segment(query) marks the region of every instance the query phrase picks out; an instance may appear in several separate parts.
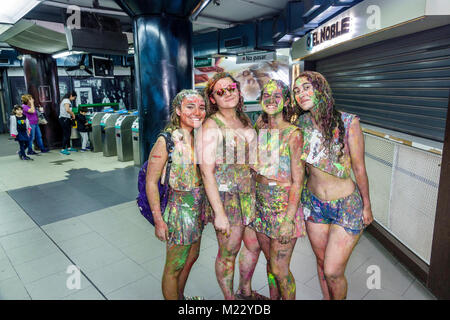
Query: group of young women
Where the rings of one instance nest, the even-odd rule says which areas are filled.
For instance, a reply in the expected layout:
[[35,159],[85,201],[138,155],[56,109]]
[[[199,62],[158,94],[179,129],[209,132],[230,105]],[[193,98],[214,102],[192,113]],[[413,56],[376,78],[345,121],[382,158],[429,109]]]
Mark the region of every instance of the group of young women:
[[[290,270],[290,261],[297,239],[307,234],[316,257],[319,279],[324,299],[346,299],[347,284],[344,272],[348,259],[363,230],[373,219],[370,204],[368,182],[364,161],[364,140],[357,116],[335,110],[330,87],[324,77],[316,72],[303,72],[295,79],[292,95],[288,86],[279,80],[271,80],[262,89],[260,101],[263,112],[254,127],[244,112],[240,84],[229,73],[217,73],[208,83],[203,95],[193,90],[182,90],[174,99],[171,121],[164,131],[170,132],[174,147],[171,156],[172,163],[169,178],[170,193],[167,208],[161,212],[157,181],[163,181],[168,154],[164,137],[158,138],[149,156],[146,191],[155,221],[155,233],[159,240],[166,241],[166,260],[162,282],[164,299],[194,299],[200,297],[184,297],[184,289],[189,273],[199,255],[202,230],[209,221],[215,226],[219,249],[215,264],[216,276],[225,299],[268,299],[251,289],[251,281],[261,250],[267,261],[267,276],[271,299],[295,299],[296,291],[295,280]],[[233,286],[235,261],[239,252],[240,279],[238,288],[235,292]],[[356,185],[350,177],[353,169]]]

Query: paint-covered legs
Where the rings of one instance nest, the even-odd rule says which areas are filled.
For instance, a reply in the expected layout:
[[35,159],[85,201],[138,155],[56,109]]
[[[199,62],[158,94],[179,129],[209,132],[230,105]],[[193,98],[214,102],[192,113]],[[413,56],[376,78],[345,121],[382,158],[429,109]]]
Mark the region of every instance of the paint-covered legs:
[[347,298],[347,281],[344,275],[345,269],[350,256],[361,235],[351,235],[345,231],[343,227],[336,225],[323,224],[307,222],[306,226],[309,240],[316,257],[318,274],[319,279],[324,299],[341,300]]
[[171,245],[167,244],[166,251],[166,262],[163,275],[162,284],[162,289],[163,295],[166,300],[181,300],[184,296],[184,290],[188,276],[193,265],[198,258],[199,255],[201,239],[191,245]]
[[297,239],[292,239],[288,244],[282,244],[276,239],[272,239],[262,233],[257,233],[258,240],[267,260],[267,271],[270,294],[270,298],[273,300],[277,300],[281,298],[285,300],[295,300],[296,290],[295,280],[289,268],[291,258]]
[[241,249],[239,255],[239,266],[240,278],[239,287],[237,291],[238,293],[248,297],[252,295],[251,281],[258,261],[261,250],[257,239],[256,232],[248,227],[246,227],[244,231],[243,240],[244,244]]
[[233,289],[235,259],[240,249],[245,226],[232,226],[230,236],[228,237],[221,233],[216,231],[219,247],[215,265],[216,276],[220,287],[226,300],[235,300]]

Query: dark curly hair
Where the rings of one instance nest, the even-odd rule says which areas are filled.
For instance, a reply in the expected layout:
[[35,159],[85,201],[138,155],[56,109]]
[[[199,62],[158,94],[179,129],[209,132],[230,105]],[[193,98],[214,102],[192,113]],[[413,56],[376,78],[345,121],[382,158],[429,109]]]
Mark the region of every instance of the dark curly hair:
[[[341,112],[334,108],[334,99],[332,96],[332,91],[327,81],[323,75],[317,72],[309,71],[304,71],[295,79],[294,84],[299,78],[306,77],[316,91],[316,95],[318,110],[318,114],[316,115],[316,119],[324,137],[328,148],[330,149],[334,135],[334,131],[338,128],[339,136],[339,144],[340,148],[339,157],[339,161],[343,154],[344,144],[345,128],[341,116]],[[295,98],[294,100],[297,110],[299,110],[299,116],[303,113],[301,108]]]
[[241,94],[240,83],[229,73],[225,72],[221,72],[215,74],[208,82],[204,90],[204,94],[206,98],[207,108],[207,117],[208,117],[216,113],[219,109],[216,103],[212,103],[211,99],[213,92],[215,84],[220,80],[224,78],[229,78],[236,83],[239,94],[239,101],[236,107],[236,113],[239,119],[244,126],[251,126],[251,122],[250,120],[243,110],[244,102],[243,98]]
[[[271,79],[264,85],[261,91],[260,98],[260,103],[262,102],[263,98],[264,91],[268,84],[274,82],[278,88],[281,88],[282,90],[283,99],[285,103],[283,107],[282,113],[283,115],[283,120],[290,122],[292,116],[293,110],[293,109],[290,102],[291,97],[289,86],[284,83],[283,81],[279,80]],[[264,112],[262,112],[262,119],[267,125],[268,121],[268,114]],[[289,103],[286,104],[286,101],[289,101]]]

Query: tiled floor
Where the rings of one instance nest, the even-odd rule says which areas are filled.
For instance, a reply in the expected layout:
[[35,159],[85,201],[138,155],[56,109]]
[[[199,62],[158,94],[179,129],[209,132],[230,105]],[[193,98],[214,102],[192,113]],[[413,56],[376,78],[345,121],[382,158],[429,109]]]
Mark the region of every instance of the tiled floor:
[[[165,257],[165,245],[154,237],[154,228],[140,215],[133,198],[136,192],[135,180],[137,173],[131,162],[121,163],[114,157],[104,158],[101,153],[74,153],[69,156],[64,156],[55,151],[36,157],[34,162],[19,161],[16,155],[0,156],[0,299],[162,299],[161,280]],[[368,234],[364,234],[351,257],[346,272],[349,285],[348,299],[435,299],[393,256]],[[204,232],[199,259],[193,268],[186,289],[186,295],[201,295],[208,299],[224,299],[215,278],[214,263],[217,252],[217,244],[212,226],[208,225]],[[297,287],[297,299],[321,299],[314,257],[308,239],[302,239],[297,242],[292,259],[291,268]],[[264,258],[261,254],[252,282],[253,288],[268,296]],[[367,282],[370,275],[367,271],[373,264],[381,269],[381,289],[368,289]],[[80,289],[69,289],[72,273],[66,271],[70,265],[77,265],[81,270]],[[82,201],[76,211],[67,209]],[[238,282],[238,273],[235,274],[235,287]],[[74,160],[61,162],[57,166],[59,160]],[[68,192],[73,197],[66,197]],[[105,195],[109,190],[110,196]]]

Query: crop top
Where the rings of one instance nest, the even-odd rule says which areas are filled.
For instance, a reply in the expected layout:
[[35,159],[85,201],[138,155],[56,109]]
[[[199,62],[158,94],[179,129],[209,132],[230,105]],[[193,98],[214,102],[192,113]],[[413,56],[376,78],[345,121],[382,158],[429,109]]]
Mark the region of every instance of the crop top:
[[349,178],[351,175],[351,159],[348,144],[348,137],[350,125],[355,118],[359,119],[357,115],[341,112],[341,118],[344,124],[345,132],[343,154],[339,162],[338,155],[340,150],[339,139],[339,130],[337,127],[333,132],[333,138],[329,149],[325,146],[323,137],[321,132],[313,126],[311,115],[307,113],[299,117],[298,124],[303,133],[304,144],[302,150],[301,160],[323,171],[340,178]]

